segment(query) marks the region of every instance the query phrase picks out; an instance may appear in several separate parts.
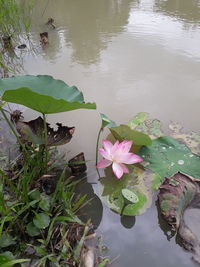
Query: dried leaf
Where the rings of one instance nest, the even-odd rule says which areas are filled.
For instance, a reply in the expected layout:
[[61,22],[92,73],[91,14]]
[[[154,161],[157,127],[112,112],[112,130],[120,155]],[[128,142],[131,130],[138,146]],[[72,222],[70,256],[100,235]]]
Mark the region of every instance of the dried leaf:
[[185,210],[194,198],[197,192],[197,183],[193,182],[189,177],[180,173],[178,173],[169,179],[165,179],[164,183],[160,186],[160,192],[158,196],[158,201],[161,211],[161,212],[168,224],[172,226],[176,229],[178,229],[181,221],[184,210]]
[[[24,142],[30,142],[36,144],[40,144],[40,145],[45,143],[44,138],[44,121],[40,116],[36,119],[27,122],[22,120],[21,112],[20,111],[16,111],[11,115],[11,119],[16,122],[16,128],[18,132],[20,135],[21,140]],[[75,127],[70,127],[64,126],[60,123],[57,123],[58,129],[56,130],[50,127],[48,123],[46,123],[48,139],[48,146],[56,146],[65,144],[69,142],[70,141],[75,130]]]

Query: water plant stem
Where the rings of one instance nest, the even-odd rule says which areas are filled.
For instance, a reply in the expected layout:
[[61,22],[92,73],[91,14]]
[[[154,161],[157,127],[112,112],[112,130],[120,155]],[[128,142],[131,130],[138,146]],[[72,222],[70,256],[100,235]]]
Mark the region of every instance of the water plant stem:
[[123,215],[124,210],[127,205],[125,202],[121,210],[120,215],[120,216],[124,216]]
[[98,149],[99,143],[100,135],[103,130],[103,128],[100,128],[100,129],[98,133],[96,147],[96,164],[97,166],[98,158]]
[[42,116],[43,114],[44,128],[44,135],[45,151],[45,167],[47,173],[48,161],[48,138],[47,125],[46,120],[46,116],[43,112]]

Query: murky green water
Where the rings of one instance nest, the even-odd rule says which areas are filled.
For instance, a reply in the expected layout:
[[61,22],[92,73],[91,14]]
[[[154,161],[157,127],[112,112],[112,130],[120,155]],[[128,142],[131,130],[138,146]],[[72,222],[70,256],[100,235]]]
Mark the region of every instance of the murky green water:
[[[143,111],[149,112],[152,116],[163,121],[166,127],[171,120],[179,122],[189,130],[200,130],[199,118],[200,80],[200,0],[77,0],[37,1],[34,13],[34,23],[32,29],[31,39],[37,55],[26,55],[24,62],[26,74],[48,74],[65,81],[70,85],[75,85],[84,92],[87,101],[93,101],[97,103],[98,111],[91,111],[83,110],[49,116],[51,122],[61,121],[69,126],[76,126],[76,133],[72,141],[65,149],[68,157],[74,156],[84,150],[87,160],[94,160],[96,136],[100,125],[100,119],[98,113],[102,112],[118,123],[125,123],[138,112]],[[120,216],[103,207],[103,215],[98,230],[103,236],[105,243],[109,248],[108,254],[113,262],[112,266],[127,267],[196,266],[194,262],[190,259],[191,255],[182,249],[173,238],[169,241],[161,228],[156,207],[154,205],[145,214],[134,219],[120,221]],[[39,40],[39,33],[48,30],[50,45],[47,49],[42,49]],[[49,17],[54,17],[56,25],[56,30],[49,30],[44,24]],[[92,161],[88,173],[88,180],[94,182],[97,178]]]

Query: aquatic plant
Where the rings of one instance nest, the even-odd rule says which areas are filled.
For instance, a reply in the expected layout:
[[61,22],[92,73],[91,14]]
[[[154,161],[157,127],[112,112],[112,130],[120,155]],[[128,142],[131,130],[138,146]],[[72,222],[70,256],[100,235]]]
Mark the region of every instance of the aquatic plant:
[[[0,0],[0,67],[1,65],[0,73],[0,77],[5,78],[12,74],[20,73],[23,69],[23,65],[22,61],[23,53],[19,53],[18,49],[23,49],[28,47],[30,53],[31,47],[30,34],[30,29],[32,16],[32,12],[35,0],[23,1],[24,0],[17,1],[19,0]],[[26,45],[27,41],[29,45]]]
[[34,4],[33,0],[27,2],[25,1],[22,2],[14,0],[0,0],[0,11],[1,9],[0,16],[0,37],[9,37],[16,38],[19,33],[21,34],[26,33],[29,31],[30,25],[30,21],[31,17],[30,14]]
[[[163,230],[168,239],[175,235],[179,244],[189,251],[193,253],[193,258],[196,262],[200,263],[200,252],[199,254],[200,240],[192,231],[186,223],[184,219],[184,213],[187,208],[199,208],[200,200],[199,201],[200,187],[200,150],[199,146],[200,138],[199,134],[194,132],[185,134],[182,130],[182,126],[176,123],[170,124],[170,136],[166,136],[163,132],[161,122],[156,119],[148,119],[148,113],[142,112],[132,118],[127,125],[109,128],[111,134],[108,135],[108,140],[112,140],[113,144],[117,140],[129,139],[134,137],[138,146],[130,151],[135,152],[144,160],[140,166],[134,166],[129,165],[129,173],[125,173],[122,179],[116,180],[110,167],[106,168],[104,172],[106,176],[99,178],[99,189],[101,198],[108,207],[121,215],[135,216],[143,213],[151,206],[154,193],[158,189],[158,199],[157,203],[158,211],[171,228],[171,231]],[[128,193],[128,197],[131,197],[132,203],[124,197],[124,191]],[[147,135],[151,137],[152,141],[148,143]],[[142,132],[146,137],[142,139],[141,136]],[[146,144],[140,145],[146,140]],[[103,156],[105,155],[105,151],[103,151]]]
[[[0,93],[3,101],[10,102],[23,105],[37,111],[42,113],[43,121],[43,127],[42,132],[40,128],[40,130],[43,134],[43,139],[45,144],[46,162],[47,167],[48,155],[48,139],[51,132],[48,127],[46,120],[46,114],[58,113],[82,108],[87,109],[95,109],[96,107],[95,103],[85,103],[83,95],[75,86],[70,87],[67,84],[60,80],[56,80],[52,77],[47,75],[40,75],[36,76],[30,75],[22,76],[0,79]],[[11,128],[22,148],[24,147],[18,136],[7,118],[4,110],[1,107],[0,110]],[[28,140],[34,143],[34,139]],[[29,137],[34,136],[29,134]]]
[[[0,93],[2,101],[0,103],[0,110],[5,120],[16,138],[21,151],[19,157],[11,164],[0,170],[1,181],[0,182],[0,266],[4,263],[8,266],[19,262],[28,261],[24,259],[16,259],[15,255],[27,255],[29,258],[29,251],[31,247],[37,255],[33,266],[46,266],[50,261],[55,266],[60,266],[60,264],[78,266],[83,259],[83,252],[86,253],[85,238],[91,230],[90,224],[86,225],[80,220],[76,214],[79,209],[85,204],[86,195],[79,195],[75,194],[75,187],[79,183],[79,179],[71,176],[67,169],[67,165],[66,160],[60,157],[58,153],[54,153],[52,146],[56,146],[68,143],[71,139],[75,128],[64,126],[59,123],[57,131],[53,130],[46,121],[46,114],[68,111],[81,108],[96,109],[95,103],[85,103],[83,95],[75,86],[71,87],[66,84],[62,81],[53,79],[53,77],[45,76],[26,76],[14,77],[0,80]],[[22,104],[42,113],[42,118],[40,117],[34,120],[27,122],[23,120],[21,111],[12,112],[10,121],[5,105],[8,102]],[[20,244],[16,248],[16,243]]]
[[133,153],[129,153],[133,143],[132,141],[125,140],[121,143],[117,140],[114,145],[109,141],[108,140],[104,140],[102,141],[104,148],[99,149],[100,154],[104,157],[97,165],[97,168],[104,168],[110,166],[112,163],[112,168],[115,175],[119,180],[123,175],[123,173],[129,173],[129,171],[126,165],[124,164],[134,164],[143,161],[143,159],[139,156]]

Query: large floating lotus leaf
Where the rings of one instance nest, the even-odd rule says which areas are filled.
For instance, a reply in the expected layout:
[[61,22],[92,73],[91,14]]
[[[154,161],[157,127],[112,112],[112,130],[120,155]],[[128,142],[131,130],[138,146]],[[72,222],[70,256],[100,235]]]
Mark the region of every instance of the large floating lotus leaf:
[[[151,179],[152,174],[141,169],[135,166],[134,167],[130,167],[130,173],[124,175],[119,181],[113,174],[111,168],[106,168],[106,177],[100,178],[99,189],[100,187],[100,196],[101,198],[109,208],[118,213],[129,216],[133,216],[144,213],[146,209],[150,207],[152,199],[151,195],[148,189],[150,187]],[[128,189],[132,191],[137,199],[138,199],[137,203],[133,203],[127,204],[122,192],[123,189]]]
[[192,153],[188,147],[184,144],[180,143],[176,140],[170,137],[165,136],[154,140],[153,141],[151,146],[144,146],[140,151],[140,155],[146,162],[150,163],[144,167],[151,169],[154,172],[159,174],[162,177],[170,177],[179,172],[186,174],[196,179],[200,180],[200,157]]
[[48,114],[55,113],[63,112],[78,109],[95,109],[96,107],[95,103],[85,103],[83,98],[83,94],[74,86],[70,87],[62,81],[53,79],[53,77],[45,75],[33,76],[28,75],[26,76],[21,76],[9,78],[1,79],[0,82],[0,94],[3,100],[9,102],[21,104],[42,113]]

